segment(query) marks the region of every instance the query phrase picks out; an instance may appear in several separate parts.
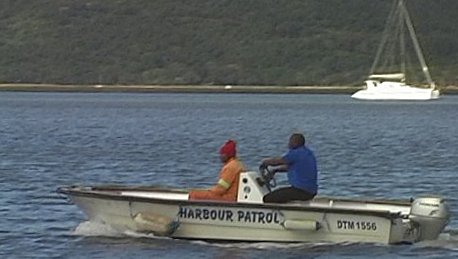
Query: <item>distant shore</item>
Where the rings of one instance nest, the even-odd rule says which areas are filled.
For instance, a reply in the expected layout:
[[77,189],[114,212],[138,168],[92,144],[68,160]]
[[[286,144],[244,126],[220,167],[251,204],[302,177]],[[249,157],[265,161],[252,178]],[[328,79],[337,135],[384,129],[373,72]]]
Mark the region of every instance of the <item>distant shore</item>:
[[[360,86],[254,86],[228,85],[224,86],[218,85],[72,85],[50,84],[0,84],[0,91],[42,92],[119,92],[142,93],[246,93],[285,94],[351,94],[363,88]],[[449,86],[440,88],[442,94],[458,94],[458,86]]]

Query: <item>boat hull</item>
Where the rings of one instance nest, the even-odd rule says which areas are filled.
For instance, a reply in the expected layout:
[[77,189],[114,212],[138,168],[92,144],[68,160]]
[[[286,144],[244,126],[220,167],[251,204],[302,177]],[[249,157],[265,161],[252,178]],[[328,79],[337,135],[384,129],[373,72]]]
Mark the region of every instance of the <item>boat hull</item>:
[[355,93],[350,97],[362,100],[413,100],[411,101],[420,100],[433,100],[438,99],[440,95],[439,91],[431,88],[419,88],[410,86],[397,82],[384,82],[380,83],[372,80],[368,80],[366,89],[360,90]]
[[164,188],[112,186],[86,187],[59,187],[58,192],[66,195],[85,212],[90,221],[105,223],[122,232],[127,230],[150,233],[173,238],[214,240],[296,242],[368,242],[389,244],[396,243],[410,243],[422,240],[436,239],[449,220],[449,210],[444,200],[439,197],[422,197],[408,201],[348,199],[342,198],[316,197],[312,200],[292,202],[282,204],[264,203],[262,198],[269,191],[265,183],[260,181],[260,172],[241,172],[238,190],[237,201],[232,202],[222,201],[209,201],[189,200],[188,190]]
[[317,198],[310,202],[302,202],[280,205],[219,202],[204,201],[200,202],[174,199],[159,199],[142,196],[130,196],[126,191],[124,195],[105,192],[87,192],[76,190],[63,192],[70,196],[73,202],[81,208],[91,221],[108,224],[120,231],[130,230],[140,232],[147,232],[164,235],[157,231],[157,222],[139,221],[138,216],[148,215],[151,217],[171,219],[168,224],[174,222],[175,229],[164,231],[172,238],[213,240],[294,242],[368,242],[388,244],[406,242],[415,242],[419,237],[419,231],[415,230],[410,223],[405,221],[405,214],[409,212],[410,202],[374,203],[326,198]]

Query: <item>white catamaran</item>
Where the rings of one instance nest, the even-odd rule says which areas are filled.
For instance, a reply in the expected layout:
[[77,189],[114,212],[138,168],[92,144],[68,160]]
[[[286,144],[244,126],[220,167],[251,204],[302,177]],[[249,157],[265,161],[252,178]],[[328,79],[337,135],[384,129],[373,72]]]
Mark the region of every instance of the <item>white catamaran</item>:
[[[366,100],[430,100],[439,98],[439,93],[432,79],[427,66],[408,12],[403,0],[395,0],[393,7],[387,20],[381,43],[377,51],[376,57],[370,71],[368,79],[365,81],[366,85],[364,89],[353,94],[351,98]],[[405,81],[413,81],[413,77],[406,78],[407,70],[412,68],[406,65],[408,61],[406,35],[406,26],[422,71],[427,82],[428,87],[414,86],[409,84]]]

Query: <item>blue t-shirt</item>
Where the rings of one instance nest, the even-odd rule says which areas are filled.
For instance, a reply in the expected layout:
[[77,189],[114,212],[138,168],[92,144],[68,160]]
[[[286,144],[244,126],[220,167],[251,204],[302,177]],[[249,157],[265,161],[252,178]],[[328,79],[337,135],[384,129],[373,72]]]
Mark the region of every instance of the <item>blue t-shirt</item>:
[[297,148],[289,150],[282,158],[287,162],[288,166],[288,173],[287,173],[289,184],[296,188],[302,189],[308,192],[315,194],[317,193],[318,186],[317,181],[317,166],[316,159],[312,151],[304,146],[302,146]]

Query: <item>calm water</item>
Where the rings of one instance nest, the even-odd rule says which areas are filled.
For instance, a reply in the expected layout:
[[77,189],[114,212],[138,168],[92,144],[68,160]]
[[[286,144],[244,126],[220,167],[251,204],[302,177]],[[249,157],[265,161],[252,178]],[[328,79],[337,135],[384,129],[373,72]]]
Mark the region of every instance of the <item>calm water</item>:
[[[367,257],[400,258],[445,258],[458,256],[457,184],[458,170],[458,96],[445,96],[442,100],[431,102],[366,102],[356,101],[345,95],[206,95],[170,94],[110,94],[14,93],[0,92],[0,258],[7,258],[168,258],[251,258],[266,257],[289,258],[363,258]],[[77,208],[55,193],[57,186],[76,184],[88,185],[110,183],[143,185],[158,184],[183,187],[212,185],[220,167],[217,154],[218,147],[228,138],[237,139],[239,155],[248,168],[256,169],[261,158],[284,153],[289,134],[296,131],[305,132],[310,147],[316,152],[320,171],[320,193],[324,195],[363,197],[407,198],[418,195],[431,193],[445,196],[450,204],[453,218],[440,240],[409,245],[335,244],[213,243],[173,240],[130,233],[118,233],[103,226],[85,222],[85,217]]]

